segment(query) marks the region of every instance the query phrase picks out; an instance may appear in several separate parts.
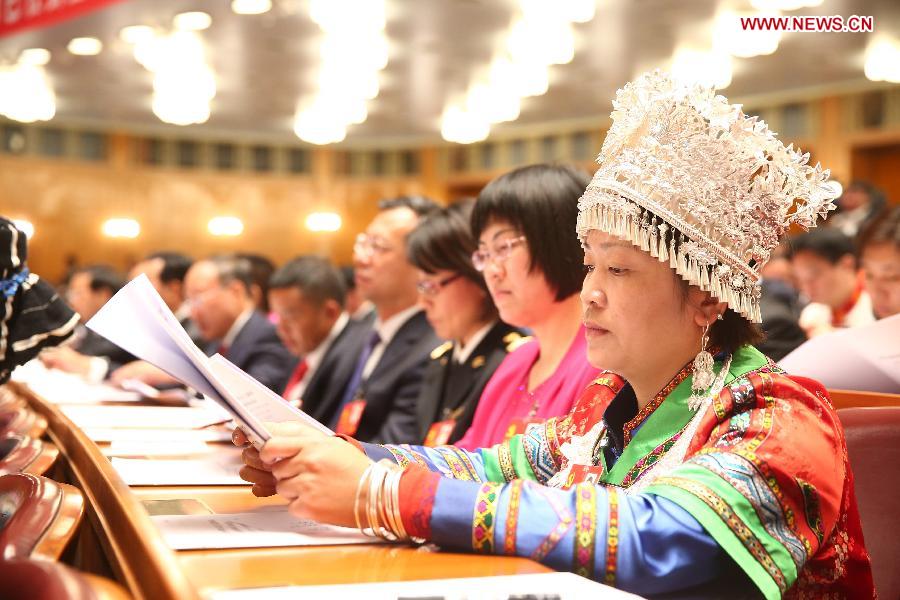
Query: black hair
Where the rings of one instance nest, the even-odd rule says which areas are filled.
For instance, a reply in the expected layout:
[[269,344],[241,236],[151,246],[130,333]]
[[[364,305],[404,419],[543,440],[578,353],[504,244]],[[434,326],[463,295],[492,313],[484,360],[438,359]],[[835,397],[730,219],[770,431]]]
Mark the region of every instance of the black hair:
[[871,245],[882,244],[893,244],[896,249],[900,250],[900,205],[891,209],[883,211],[859,236],[861,253],[867,247]]
[[90,279],[90,288],[94,293],[105,289],[112,295],[119,291],[126,283],[125,278],[109,265],[98,264],[79,268],[73,271],[72,275],[84,273],[89,275]]
[[439,205],[429,198],[422,196],[401,196],[396,198],[384,199],[378,202],[378,211],[383,211],[401,208],[407,208],[413,211],[417,216],[421,218],[438,209]]
[[341,272],[326,259],[318,256],[300,256],[289,261],[275,271],[268,282],[269,289],[277,289],[296,288],[302,293],[304,297],[319,305],[330,299],[336,301],[342,309],[345,304],[346,288]]
[[353,291],[356,287],[354,267],[351,265],[344,265],[339,268],[347,292]]
[[150,254],[146,256],[145,260],[161,259],[163,262],[163,267],[159,276],[160,280],[164,283],[169,283],[173,281],[183,281],[187,272],[193,263],[193,259],[181,253],[165,251],[158,251]]
[[569,166],[540,164],[516,169],[491,181],[479,194],[472,215],[472,233],[477,240],[491,222],[497,220],[507,221],[524,235],[531,255],[531,271],[540,270],[556,294],[556,300],[560,301],[580,291],[583,281],[583,249],[575,232],[578,210],[577,203],[590,181],[588,174]]
[[837,229],[831,228],[817,228],[790,238],[793,255],[803,251],[811,252],[833,264],[835,264],[845,256],[849,255],[856,259],[856,250],[854,240]]
[[252,253],[237,253],[236,256],[249,262],[250,270],[251,284],[258,287],[260,292],[259,307],[263,312],[268,312],[269,309],[267,296],[269,280],[275,270],[275,265],[271,260],[264,256]]
[[457,202],[434,212],[421,221],[407,237],[406,244],[408,261],[422,271],[431,274],[441,270],[447,270],[461,275],[474,283],[484,290],[486,299],[485,310],[489,314],[496,310],[490,297],[483,275],[476,270],[472,262],[472,255],[477,248],[477,243],[472,234],[470,224],[474,201],[469,199]]

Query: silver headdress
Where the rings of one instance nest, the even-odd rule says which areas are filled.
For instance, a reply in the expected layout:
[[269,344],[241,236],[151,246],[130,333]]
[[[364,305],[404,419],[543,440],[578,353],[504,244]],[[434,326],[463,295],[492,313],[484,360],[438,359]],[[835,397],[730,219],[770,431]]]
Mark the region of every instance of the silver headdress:
[[658,70],[643,75],[617,92],[610,128],[598,158],[599,167],[579,203],[577,233],[583,242],[589,230],[599,230],[629,241],[668,264],[689,283],[699,286],[751,321],[760,322],[759,291],[760,269],[787,228],[795,223],[808,229],[835,207],[832,201],[840,193],[820,165],[807,165],[810,156],[780,142],[761,119],[748,116],[710,88],[682,85]]

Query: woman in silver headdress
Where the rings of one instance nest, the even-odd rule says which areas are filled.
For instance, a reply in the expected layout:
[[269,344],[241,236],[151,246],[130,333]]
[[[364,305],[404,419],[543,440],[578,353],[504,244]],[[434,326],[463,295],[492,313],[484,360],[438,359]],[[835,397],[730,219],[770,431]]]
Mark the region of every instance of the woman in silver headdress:
[[273,425],[275,435],[260,452],[247,448],[243,473],[259,496],[276,492],[289,500],[294,515],[361,528],[389,538],[430,540],[442,546],[525,556],[642,594],[789,597],[873,597],[869,559],[863,542],[842,428],[823,388],[817,382],[790,377],[749,344],[758,339],[760,269],[785,230],[793,224],[809,227],[832,208],[836,191],[821,168],[775,138],[764,123],[748,116],[709,89],[682,86],[658,71],[641,77],[618,92],[596,175],[580,201],[577,233],[584,246],[587,271],[581,295],[591,364],[608,370],[589,387],[569,416],[529,426],[525,433],[492,448],[468,453],[453,447],[374,446],[328,437],[295,423]]

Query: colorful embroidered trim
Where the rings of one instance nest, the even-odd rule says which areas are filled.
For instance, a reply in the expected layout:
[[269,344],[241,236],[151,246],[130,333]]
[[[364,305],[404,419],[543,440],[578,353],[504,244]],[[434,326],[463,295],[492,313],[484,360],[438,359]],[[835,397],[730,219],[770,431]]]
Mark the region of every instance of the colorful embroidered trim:
[[633,430],[645,421],[662,403],[671,393],[674,389],[692,374],[692,363],[688,363],[663,389],[659,391],[651,402],[646,405],[639,411],[637,415],[626,423],[623,428],[624,436],[624,444],[628,444],[631,439]]
[[472,535],[472,547],[476,552],[492,553],[494,548],[494,535],[496,511],[502,484],[488,482],[481,485],[475,501]]
[[706,486],[694,481],[678,477],[662,477],[655,481],[655,485],[669,485],[685,490],[704,502],[717,514],[753,557],[766,570],[783,595],[787,588],[787,582],[785,576],[753,532],[738,516],[726,502]]
[[465,462],[459,457],[465,454],[453,446],[441,446],[434,449],[446,462],[450,471],[449,475],[453,478],[460,480],[481,482],[470,461]]
[[627,473],[622,481],[621,487],[628,488],[634,483],[662,457],[670,450],[681,436],[684,430],[683,429],[655,448],[648,454],[640,459]]
[[556,471],[561,468],[564,457],[561,452],[560,447],[557,429],[559,425],[558,417],[554,417],[547,420],[544,424],[544,435],[551,459],[554,461]]
[[525,433],[522,438],[522,445],[524,452],[532,471],[535,475],[538,481],[545,483],[557,472],[558,468],[553,459],[547,445],[546,438],[543,434],[544,429],[543,424],[532,424],[527,427]]
[[515,480],[509,487],[510,496],[505,524],[504,554],[509,555],[516,555],[517,531],[522,487],[525,481],[521,480]]
[[516,471],[513,464],[509,442],[504,442],[498,445],[497,456],[502,475],[507,483],[516,479]]
[[478,482],[482,482],[482,479],[467,452],[455,446],[448,446],[459,458],[462,463],[464,464],[468,471],[472,481]]
[[548,534],[531,555],[532,560],[542,561],[556,546],[564,535],[571,529],[574,520],[570,511],[560,501],[555,495],[555,491],[540,485],[530,482],[526,482],[531,488],[545,498],[551,506],[559,519],[557,524],[552,531]]
[[618,495],[618,490],[611,486],[607,488],[608,506],[608,519],[606,549],[606,559],[605,572],[603,581],[608,585],[614,585],[616,580],[617,560],[619,538]]
[[574,554],[574,573],[592,579],[594,571],[594,562],[596,527],[597,516],[596,511],[596,489],[594,485],[588,484],[578,484],[576,492],[576,524]]
[[407,444],[404,444],[399,447],[404,450],[411,459],[416,463],[426,468],[430,468],[429,465],[429,461],[421,453],[416,450],[411,446]]
[[401,468],[405,468],[410,465],[410,461],[408,457],[398,448],[388,445],[383,446],[396,458],[398,464]]

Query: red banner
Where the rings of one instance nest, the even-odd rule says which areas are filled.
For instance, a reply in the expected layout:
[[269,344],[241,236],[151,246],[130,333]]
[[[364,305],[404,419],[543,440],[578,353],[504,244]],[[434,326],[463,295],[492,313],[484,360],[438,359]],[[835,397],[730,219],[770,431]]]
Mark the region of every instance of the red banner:
[[0,0],[0,37],[27,29],[50,26],[85,14],[94,11],[119,0]]

